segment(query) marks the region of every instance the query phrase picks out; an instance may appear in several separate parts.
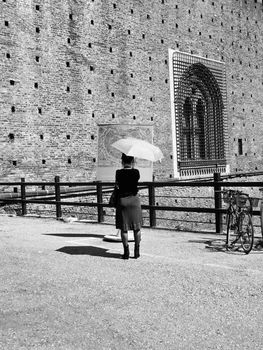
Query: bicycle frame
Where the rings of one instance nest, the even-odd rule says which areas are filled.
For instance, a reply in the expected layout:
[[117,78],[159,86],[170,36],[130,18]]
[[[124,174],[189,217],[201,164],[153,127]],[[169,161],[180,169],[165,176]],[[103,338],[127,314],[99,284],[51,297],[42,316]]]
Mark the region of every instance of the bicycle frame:
[[[239,241],[245,253],[248,254],[251,250],[253,246],[254,238],[254,233],[251,214],[252,210],[252,201],[250,197],[240,191],[229,190],[227,191],[223,191],[225,198],[229,203],[227,214],[227,227],[226,244],[226,248],[229,250],[233,249],[236,243]],[[246,205],[249,200],[249,206]]]

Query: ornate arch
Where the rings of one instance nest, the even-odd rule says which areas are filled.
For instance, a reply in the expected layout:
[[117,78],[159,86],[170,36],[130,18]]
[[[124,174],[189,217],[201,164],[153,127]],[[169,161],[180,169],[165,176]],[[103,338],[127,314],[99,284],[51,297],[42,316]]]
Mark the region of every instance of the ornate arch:
[[[208,159],[219,160],[225,158],[223,119],[223,112],[224,106],[222,96],[217,82],[212,73],[207,67],[200,63],[195,63],[189,67],[180,79],[178,91],[179,129],[180,139],[183,140],[185,135],[184,128],[184,115],[187,114],[185,101],[188,101],[188,106],[191,105],[191,111],[192,117],[190,130],[187,132],[192,135],[192,148],[191,157],[189,157],[189,152],[185,152],[184,142],[180,142],[179,155],[178,159],[182,162],[192,161],[202,159]],[[197,149],[197,143],[198,139],[195,136],[199,128],[199,145],[200,153]],[[202,130],[200,130],[200,124],[202,118]],[[203,110],[201,114],[201,109]]]
[[199,175],[205,167],[203,174],[212,173],[216,171],[225,172],[227,155],[226,102],[226,88],[224,70],[224,65],[220,62],[207,60],[200,57],[190,55],[179,52],[175,52],[173,59],[173,77],[174,99],[174,123],[176,143],[176,152],[177,170],[180,175],[195,173],[191,170],[195,168]]

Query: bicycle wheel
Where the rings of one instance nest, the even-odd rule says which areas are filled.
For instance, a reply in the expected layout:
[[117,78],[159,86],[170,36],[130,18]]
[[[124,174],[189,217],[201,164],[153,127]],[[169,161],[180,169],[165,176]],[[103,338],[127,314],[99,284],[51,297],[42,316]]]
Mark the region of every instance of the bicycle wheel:
[[254,241],[254,230],[252,220],[250,213],[246,212],[242,212],[241,214],[240,212],[239,222],[239,226],[238,224],[239,229],[241,245],[245,253],[247,254],[252,250]]
[[235,213],[232,211],[228,212],[227,215],[226,220],[227,224],[227,228],[226,243],[226,248],[228,249],[232,249],[237,241],[239,237],[238,232],[238,227]]

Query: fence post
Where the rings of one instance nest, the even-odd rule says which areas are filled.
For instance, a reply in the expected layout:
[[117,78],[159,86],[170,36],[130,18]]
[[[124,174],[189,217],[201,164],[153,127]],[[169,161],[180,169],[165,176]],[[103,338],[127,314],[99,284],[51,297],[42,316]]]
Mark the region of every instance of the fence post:
[[59,219],[62,217],[61,204],[60,186],[60,180],[59,176],[55,176],[55,192],[56,208],[56,218]]
[[263,200],[262,198],[260,205],[260,216],[261,230],[262,240],[263,238]]
[[[220,173],[214,173],[214,183],[215,181],[214,191],[214,195],[215,209],[219,209],[222,208],[221,186],[217,185],[216,184],[216,183],[220,181],[221,179]],[[222,215],[220,212],[216,212],[215,214],[216,228],[216,233],[222,233]]]
[[96,186],[97,188],[97,200],[98,208],[97,206],[98,210],[98,223],[100,223],[104,221],[103,209],[102,205],[99,205],[103,203],[102,188],[102,184],[98,182]]
[[22,216],[23,216],[27,214],[26,201],[25,203],[26,197],[26,193],[25,178],[21,178],[21,200],[22,212]]
[[[154,183],[150,183],[148,189],[149,201],[149,205],[155,205],[155,188],[153,184]],[[155,209],[151,208],[149,210],[149,215],[150,227],[155,227],[156,225],[156,213]]]

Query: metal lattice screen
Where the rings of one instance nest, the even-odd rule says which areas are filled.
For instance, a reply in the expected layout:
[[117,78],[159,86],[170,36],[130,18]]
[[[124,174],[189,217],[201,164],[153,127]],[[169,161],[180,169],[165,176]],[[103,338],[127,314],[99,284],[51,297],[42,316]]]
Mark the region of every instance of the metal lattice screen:
[[226,101],[226,86],[225,67],[224,63],[175,51],[173,54],[173,72],[174,94],[175,123],[176,131],[176,143],[178,167],[182,176],[187,171],[191,171],[197,168],[199,174],[202,168],[207,173],[218,171],[225,172],[227,153],[227,130]]

